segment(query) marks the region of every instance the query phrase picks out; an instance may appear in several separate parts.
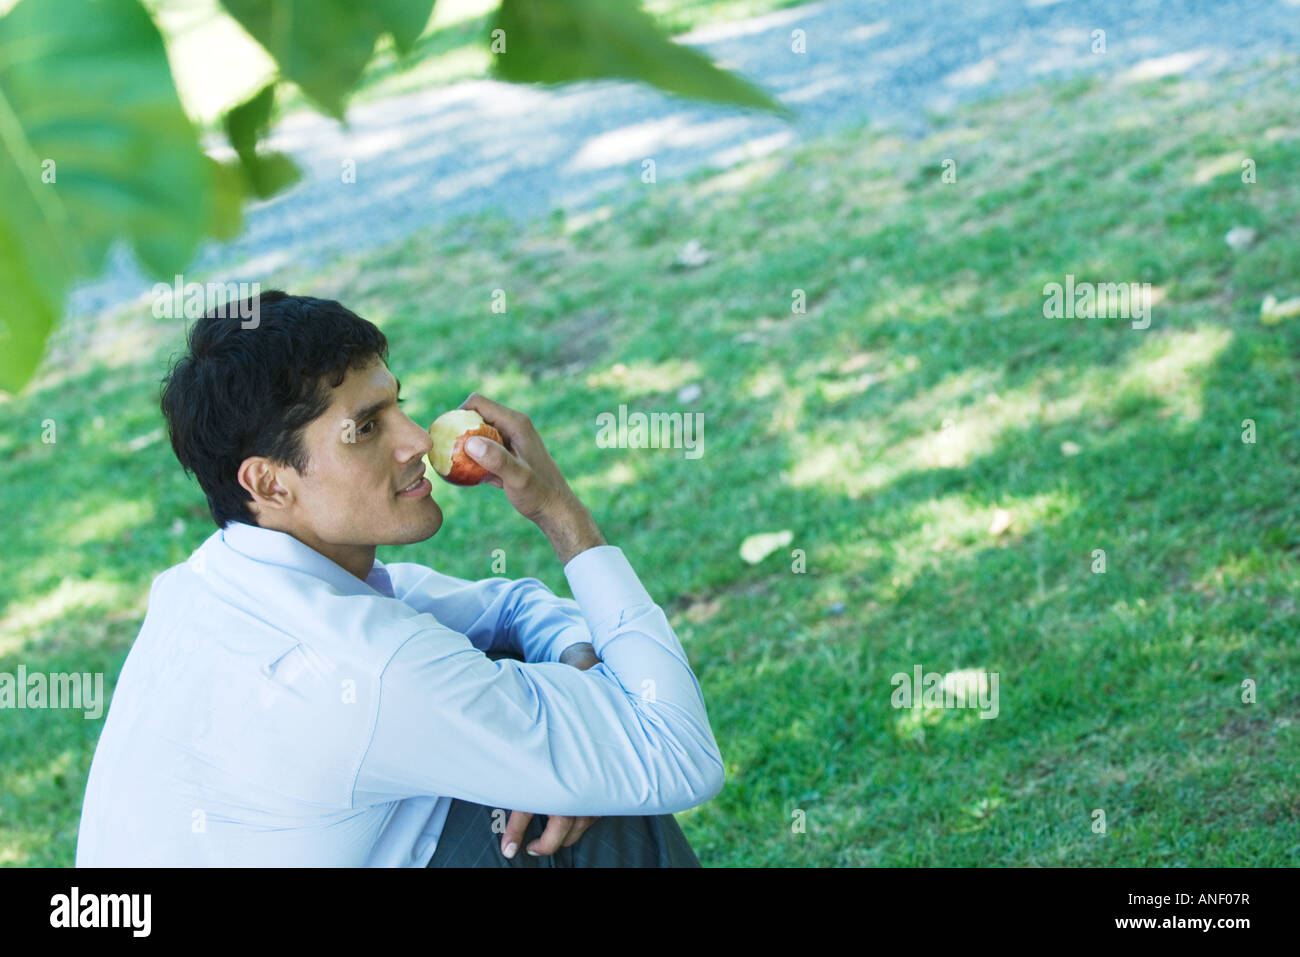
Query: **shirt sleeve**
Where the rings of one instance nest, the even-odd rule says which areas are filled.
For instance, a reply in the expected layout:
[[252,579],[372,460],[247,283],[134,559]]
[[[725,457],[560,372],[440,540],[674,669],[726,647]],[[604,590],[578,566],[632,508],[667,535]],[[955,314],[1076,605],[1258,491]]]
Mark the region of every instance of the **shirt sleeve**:
[[726,772],[710,727],[700,686],[663,611],[652,601],[619,548],[602,545],[576,555],[564,568],[601,663],[583,672],[557,662],[492,661],[474,649],[464,635],[449,629],[423,629],[399,646],[381,676],[378,708],[372,739],[359,768],[354,798],[359,804],[430,795],[449,796],[492,807],[558,815],[640,815],[678,812],[708,801],[722,789]]
[[396,563],[387,566],[395,596],[418,611],[432,614],[440,622],[468,637],[473,646],[481,651],[508,651],[530,662],[559,661],[563,651],[573,644],[591,641],[591,634],[575,600],[559,598],[537,578],[510,579],[499,577],[473,581],[453,577],[414,563]]

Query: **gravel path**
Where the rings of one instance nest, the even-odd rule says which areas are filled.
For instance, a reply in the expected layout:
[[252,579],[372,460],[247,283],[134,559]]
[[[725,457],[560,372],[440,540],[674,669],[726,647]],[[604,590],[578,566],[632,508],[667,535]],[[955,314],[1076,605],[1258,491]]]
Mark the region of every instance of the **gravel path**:
[[[348,128],[314,114],[289,118],[277,130],[270,144],[294,155],[305,175],[292,191],[246,211],[246,231],[235,243],[206,246],[191,269],[230,281],[255,281],[286,261],[325,263],[341,253],[391,242],[433,221],[492,208],[523,221],[561,207],[571,212],[593,205],[603,191],[641,186],[641,160],[654,158],[658,183],[673,181],[701,166],[725,167],[868,119],[915,136],[927,131],[927,114],[946,112],[963,102],[1075,72],[1136,70],[1148,75],[1213,72],[1300,45],[1300,0],[830,0],[695,32],[682,39],[773,92],[800,114],[794,122],[667,97],[633,83],[589,83],[548,90],[475,80],[352,108]],[[79,316],[147,294],[159,278],[142,276],[129,255],[118,249],[108,274],[74,292],[70,312]],[[1092,53],[1092,31],[1105,30],[1106,53]],[[794,29],[806,33],[806,54],[791,52]],[[344,160],[355,162],[355,183],[341,182]]]

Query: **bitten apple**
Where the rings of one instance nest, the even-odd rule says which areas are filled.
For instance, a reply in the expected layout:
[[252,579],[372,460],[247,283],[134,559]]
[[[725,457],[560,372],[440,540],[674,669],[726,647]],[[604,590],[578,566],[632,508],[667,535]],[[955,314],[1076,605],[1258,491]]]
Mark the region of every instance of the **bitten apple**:
[[486,423],[479,413],[471,409],[456,409],[441,414],[428,429],[434,444],[427,457],[434,470],[446,481],[454,485],[468,486],[480,484],[490,473],[470,457],[464,450],[464,443],[470,436],[479,435],[503,444],[501,435],[494,427]]

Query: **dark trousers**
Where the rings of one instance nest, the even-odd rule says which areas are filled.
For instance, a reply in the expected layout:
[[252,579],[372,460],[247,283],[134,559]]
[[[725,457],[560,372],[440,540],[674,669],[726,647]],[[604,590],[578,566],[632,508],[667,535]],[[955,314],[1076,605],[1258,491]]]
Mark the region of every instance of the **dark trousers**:
[[[527,845],[541,836],[548,819],[544,814],[533,814],[514,859],[506,859],[501,851],[502,830],[512,808],[501,809],[506,814],[494,814],[496,809],[453,798],[436,850],[428,867],[701,867],[700,863],[672,814],[637,816],[612,816],[598,818],[573,846],[559,848],[553,855],[533,857],[526,852]],[[494,659],[508,655],[488,653]]]
[[501,851],[502,829],[511,809],[504,809],[505,816],[492,814],[495,809],[454,798],[430,867],[541,867],[629,867],[640,868],[701,867],[699,862],[673,815],[619,816],[599,818],[574,845],[557,849],[553,855],[532,857],[524,849],[542,834],[548,816],[535,814],[526,829],[524,838],[513,859],[506,859]]

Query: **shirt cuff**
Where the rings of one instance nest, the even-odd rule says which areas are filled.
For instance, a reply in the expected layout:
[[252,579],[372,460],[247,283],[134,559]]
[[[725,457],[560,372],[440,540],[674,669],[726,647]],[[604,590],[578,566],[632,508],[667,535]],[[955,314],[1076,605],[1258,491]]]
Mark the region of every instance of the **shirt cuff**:
[[619,546],[606,545],[590,548],[573,557],[564,567],[564,573],[593,637],[598,636],[599,627],[609,625],[609,620],[628,608],[653,601]]

